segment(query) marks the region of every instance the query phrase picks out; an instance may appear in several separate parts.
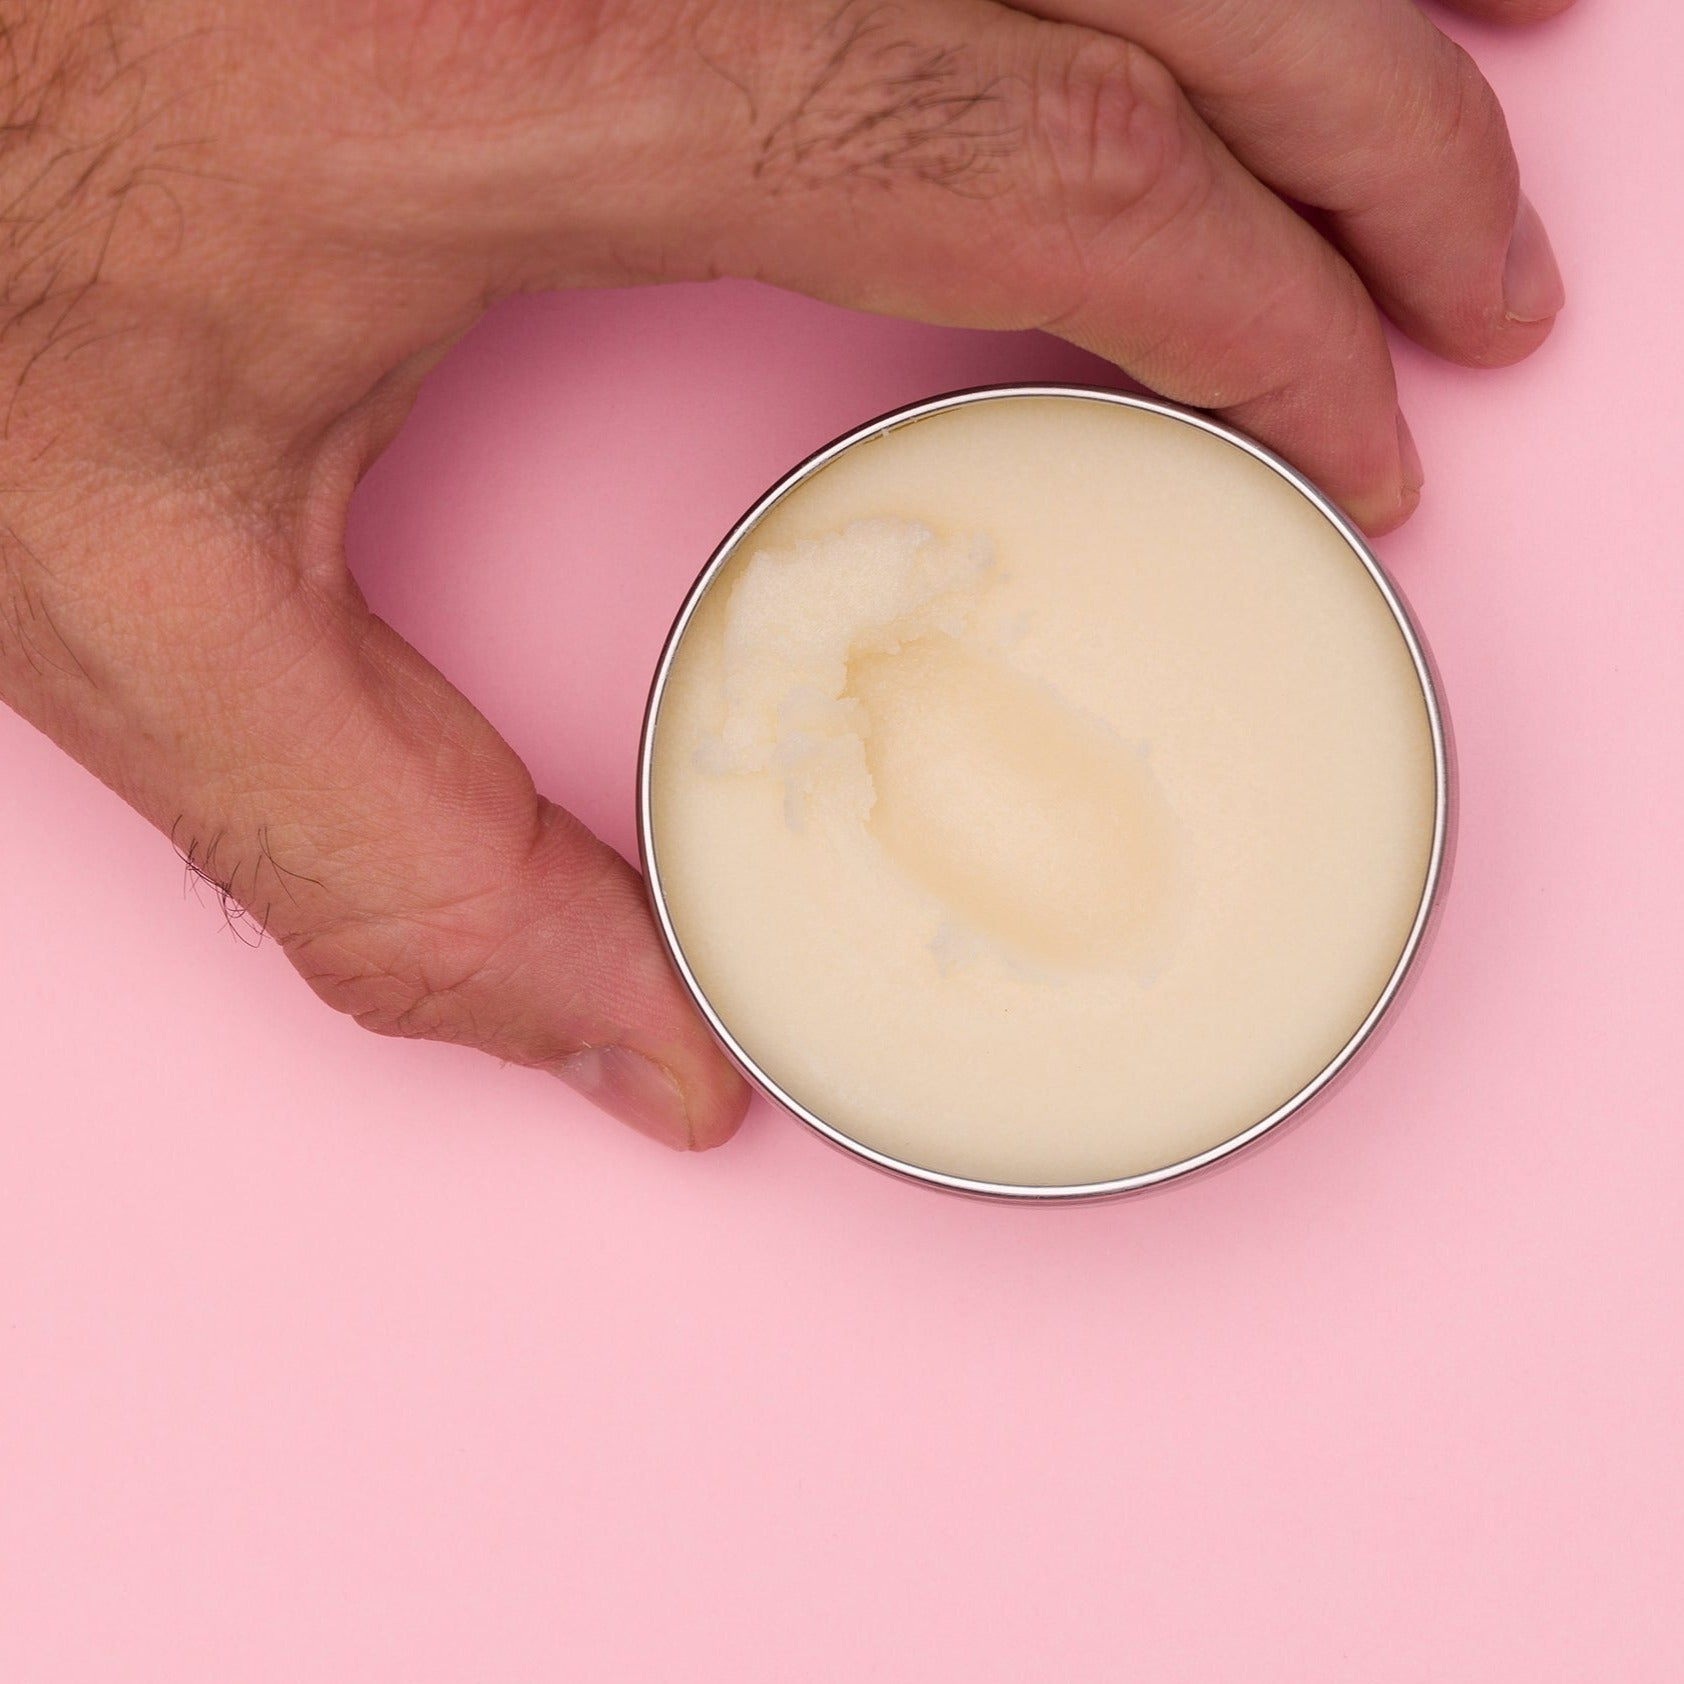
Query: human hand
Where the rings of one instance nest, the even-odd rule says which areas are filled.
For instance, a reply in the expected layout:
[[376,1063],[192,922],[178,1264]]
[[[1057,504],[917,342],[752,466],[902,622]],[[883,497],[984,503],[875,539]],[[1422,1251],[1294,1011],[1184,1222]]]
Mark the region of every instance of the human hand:
[[[266,927],[318,994],[374,1030],[463,1042],[557,1074],[661,1140],[706,1147],[730,1135],[747,1097],[666,966],[634,871],[534,788],[524,766],[472,706],[365,606],[342,553],[351,488],[400,425],[421,376],[495,297],[524,289],[750,275],[850,305],[967,326],[1047,328],[1114,361],[1168,396],[1219,411],[1299,464],[1375,531],[1407,515],[1421,479],[1399,415],[1380,311],[1430,348],[1467,363],[1507,363],[1536,348],[1562,300],[1548,241],[1523,199],[1498,105],[1468,59],[1402,0],[327,0],[0,0],[0,694],[174,838],[195,866]],[[1560,0],[1463,0],[1465,9],[1520,22],[1560,9]]]

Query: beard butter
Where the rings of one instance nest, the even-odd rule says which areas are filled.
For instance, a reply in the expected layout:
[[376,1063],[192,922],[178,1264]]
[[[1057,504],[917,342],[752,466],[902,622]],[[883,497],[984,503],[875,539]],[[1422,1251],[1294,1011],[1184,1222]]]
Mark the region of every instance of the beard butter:
[[655,689],[645,740],[645,851],[658,908],[685,978],[750,1073],[826,1132],[912,1173],[1004,1191],[1087,1189],[1158,1175],[1256,1131],[1330,1073],[1365,1035],[1414,951],[1438,873],[1446,798],[1442,738],[1431,682],[1407,619],[1357,538],[1299,479],[1222,429],[1159,405],[1076,391],[1006,389],[939,401],[857,433],[788,478],[728,540],[681,616]]

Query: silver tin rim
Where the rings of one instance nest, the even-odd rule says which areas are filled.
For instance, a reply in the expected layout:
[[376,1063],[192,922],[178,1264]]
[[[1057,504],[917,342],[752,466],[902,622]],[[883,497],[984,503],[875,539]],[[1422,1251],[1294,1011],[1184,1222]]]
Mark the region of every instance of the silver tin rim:
[[[994,1200],[1048,1204],[1087,1202],[1158,1190],[1225,1165],[1239,1153],[1305,1115],[1373,1045],[1409,982],[1437,921],[1453,848],[1453,749],[1433,662],[1401,595],[1356,527],[1326,495],[1281,457],[1205,414],[1163,401],[1095,387],[1009,383],[955,391],[889,412],[836,438],[785,474],[731,527],[690,588],[668,633],[653,675],[640,736],[637,797],[638,842],[646,889],[661,938],[689,996],[726,1052],[751,1085],[835,1147],[887,1173],[943,1191]],[[1376,585],[1405,640],[1421,687],[1432,736],[1435,773],[1435,816],[1430,859],[1417,912],[1397,964],[1373,1007],[1339,1053],[1289,1100],[1240,1132],[1194,1156],[1150,1171],[1098,1182],[1036,1186],[986,1181],[957,1176],[892,1157],[860,1142],[807,1109],[761,1069],[716,1012],[688,963],[667,908],[653,835],[652,805],[653,751],[660,706],[679,644],[705,592],[762,518],[785,496],[849,448],[931,415],[977,402],[1026,397],[1108,402],[1185,423],[1239,448],[1284,478],[1334,526]]]

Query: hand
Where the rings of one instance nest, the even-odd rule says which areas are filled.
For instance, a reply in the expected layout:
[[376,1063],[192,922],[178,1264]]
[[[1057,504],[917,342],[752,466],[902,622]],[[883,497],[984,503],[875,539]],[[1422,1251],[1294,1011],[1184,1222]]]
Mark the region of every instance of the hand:
[[[566,1077],[609,1109],[675,1145],[711,1146],[732,1132],[746,1097],[665,964],[633,870],[535,790],[525,768],[469,703],[366,608],[342,554],[351,488],[400,425],[421,376],[494,298],[522,289],[748,274],[850,305],[961,325],[1050,328],[1184,402],[1216,409],[1289,456],[1376,530],[1407,515],[1421,478],[1398,408],[1380,313],[1447,357],[1494,365],[1526,355],[1547,333],[1562,291],[1541,225],[1522,197],[1499,106],[1469,60],[1406,0],[421,0],[0,0],[0,408],[0,694],[154,821],[272,934],[318,994],[376,1031],[459,1041]],[[1558,9],[1558,0],[1464,0],[1467,9],[1520,21]]]

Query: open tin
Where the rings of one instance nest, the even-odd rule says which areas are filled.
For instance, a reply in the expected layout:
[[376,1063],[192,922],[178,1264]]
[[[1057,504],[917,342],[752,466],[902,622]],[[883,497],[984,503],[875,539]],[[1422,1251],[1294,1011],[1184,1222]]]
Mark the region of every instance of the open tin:
[[[697,578],[676,616],[654,673],[641,735],[638,784],[638,837],[647,890],[666,949],[694,1003],[730,1057],[755,1087],[830,1143],[881,1170],[942,1190],[989,1198],[1044,1203],[1089,1201],[1160,1188],[1213,1169],[1311,1109],[1374,1043],[1381,1027],[1395,1011],[1436,921],[1448,873],[1452,842],[1453,774],[1449,730],[1431,660],[1404,602],[1358,530],[1325,495],[1287,463],[1242,434],[1201,413],[1159,401],[1097,388],[1009,384],[946,394],[884,415],[836,439],[791,470],[758,500],[729,531]],[[863,1143],[806,1107],[762,1070],[710,1000],[688,960],[667,905],[653,815],[653,772],[663,697],[680,643],[708,588],[753,535],[764,517],[790,493],[849,449],[941,412],[1009,397],[1075,399],[1127,407],[1183,423],[1236,447],[1286,481],[1329,523],[1377,588],[1409,653],[1430,730],[1434,786],[1431,842],[1418,906],[1397,962],[1374,1005],[1339,1051],[1289,1099],[1208,1149],[1145,1172],[1076,1184],[1026,1185],[971,1179],[896,1158]]]

